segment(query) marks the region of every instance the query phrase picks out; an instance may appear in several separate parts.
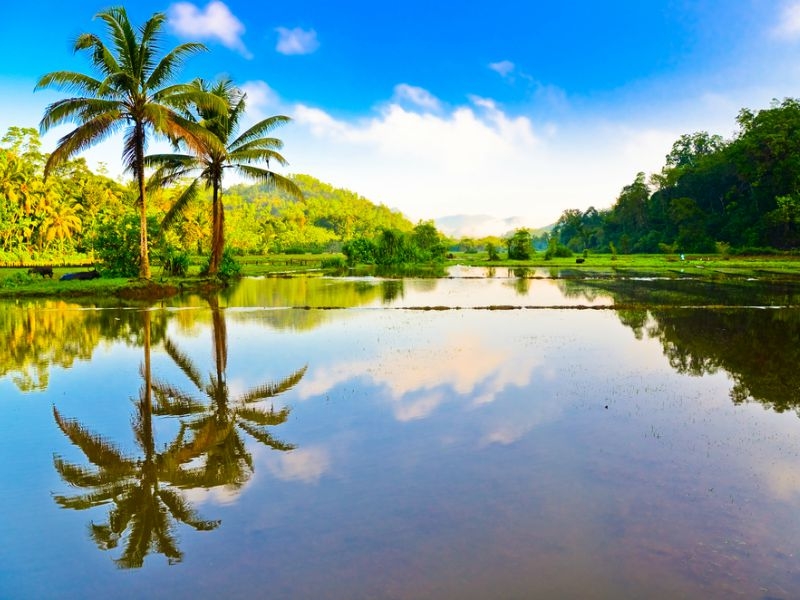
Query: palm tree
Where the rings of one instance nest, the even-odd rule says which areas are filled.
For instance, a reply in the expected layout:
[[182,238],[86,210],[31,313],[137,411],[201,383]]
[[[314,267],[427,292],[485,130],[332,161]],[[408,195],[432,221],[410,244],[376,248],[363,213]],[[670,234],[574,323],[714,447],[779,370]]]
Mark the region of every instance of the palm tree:
[[[221,198],[224,169],[233,169],[240,174],[302,199],[302,193],[296,183],[268,169],[271,160],[283,166],[289,164],[279,152],[283,145],[280,139],[266,136],[270,131],[290,121],[289,117],[278,115],[261,120],[233,140],[245,111],[246,95],[228,80],[222,80],[212,85],[198,78],[190,84],[199,97],[209,94],[225,102],[227,110],[219,111],[216,105],[194,103],[186,116],[191,118],[215,137],[212,143],[192,149],[193,154],[175,155],[177,154],[147,156],[147,165],[160,167],[153,179],[161,186],[194,173],[200,172],[166,216],[161,226],[165,230],[190,201],[196,197],[201,180],[212,189],[212,240],[208,274],[213,276],[218,273],[224,247],[224,209]],[[263,162],[267,168],[254,165]]]
[[42,134],[58,124],[77,123],[77,127],[61,139],[45,165],[45,177],[57,166],[72,156],[120,130],[124,130],[123,164],[133,174],[138,185],[138,206],[140,213],[140,276],[150,278],[150,272],[146,221],[145,150],[149,131],[165,135],[174,141],[181,137],[190,148],[204,148],[214,144],[203,131],[181,115],[176,109],[189,103],[205,106],[207,102],[218,103],[218,99],[198,96],[197,89],[184,84],[167,85],[185,58],[206,48],[200,43],[183,43],[158,59],[160,32],[166,18],[163,13],[156,13],[137,30],[132,26],[123,7],[114,7],[95,15],[104,21],[111,44],[108,48],[96,34],[82,33],[75,42],[74,51],[88,51],[92,65],[99,74],[98,78],[72,71],[57,71],[44,75],[36,85],[36,90],[55,86],[81,95],[56,101],[48,106],[40,123]]
[[76,202],[70,204],[65,201],[55,203],[55,205],[48,205],[44,208],[45,216],[40,226],[40,232],[44,239],[46,245],[48,245],[58,238],[59,242],[59,249],[62,257],[64,253],[64,244],[65,240],[71,240],[74,234],[81,231],[82,227],[82,223],[78,213],[82,210],[82,206]]

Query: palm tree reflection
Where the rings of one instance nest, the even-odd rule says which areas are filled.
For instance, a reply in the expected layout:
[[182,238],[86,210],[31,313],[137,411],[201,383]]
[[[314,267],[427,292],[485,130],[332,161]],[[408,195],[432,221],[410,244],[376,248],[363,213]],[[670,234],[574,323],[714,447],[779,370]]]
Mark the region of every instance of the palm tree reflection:
[[198,486],[207,487],[225,485],[237,488],[248,480],[253,471],[253,463],[241,433],[245,433],[264,446],[281,451],[293,450],[296,446],[278,440],[271,435],[268,428],[282,424],[287,420],[290,410],[287,406],[277,411],[273,406],[265,407],[262,402],[276,397],[294,387],[302,378],[307,370],[305,366],[278,382],[268,382],[254,387],[242,394],[231,397],[226,377],[227,363],[227,333],[224,314],[215,297],[208,299],[212,314],[213,352],[215,370],[205,381],[194,363],[168,336],[165,341],[165,350],[203,398],[199,399],[173,385],[157,380],[153,381],[153,388],[156,398],[155,414],[183,417],[180,437],[191,436],[186,445],[203,449],[205,460],[189,472]]
[[[183,494],[183,490],[224,486],[241,487],[253,473],[253,460],[239,432],[243,431],[262,444],[277,450],[289,450],[295,447],[273,438],[266,428],[286,422],[290,409],[263,408],[258,402],[275,397],[294,386],[306,372],[304,367],[280,382],[262,384],[235,398],[230,398],[226,377],[227,345],[224,315],[215,301],[211,301],[215,371],[204,383],[194,364],[166,337],[164,349],[208,401],[200,401],[170,384],[153,378],[151,371],[151,324],[149,311],[142,312],[144,357],[140,372],[143,380],[132,423],[138,456],[127,456],[112,442],[90,431],[75,419],[65,418],[54,406],[53,411],[57,426],[84,455],[92,466],[84,466],[69,462],[56,453],[54,457],[55,468],[66,483],[84,491],[75,495],[55,495],[55,501],[60,507],[81,510],[111,504],[106,524],[90,523],[90,535],[100,549],[107,550],[123,545],[122,555],[114,561],[121,569],[142,567],[145,557],[152,552],[163,554],[171,565],[181,561],[182,555],[177,543],[176,528],[181,523],[199,531],[215,530],[221,521],[201,519]],[[173,440],[157,451],[153,419],[163,416],[180,417],[181,425]]]

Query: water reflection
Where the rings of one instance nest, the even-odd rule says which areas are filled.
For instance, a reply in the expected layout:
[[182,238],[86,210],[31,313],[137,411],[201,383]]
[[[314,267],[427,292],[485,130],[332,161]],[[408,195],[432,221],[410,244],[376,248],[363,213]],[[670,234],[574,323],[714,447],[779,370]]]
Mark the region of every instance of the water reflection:
[[800,376],[796,367],[800,362],[800,310],[691,310],[661,309],[657,310],[618,313],[622,322],[637,332],[640,338],[645,331],[648,337],[658,339],[671,366],[681,374],[703,375],[725,370],[734,382],[730,394],[732,401],[737,404],[749,401],[756,401],[778,412],[790,410],[800,413]]
[[[151,311],[133,313],[141,321],[136,340],[144,350],[140,370],[142,384],[132,420],[132,429],[137,451],[136,456],[126,456],[111,439],[94,433],[75,419],[65,418],[55,406],[52,413],[59,428],[92,466],[84,466],[67,461],[59,453],[54,456],[54,466],[64,482],[83,491],[75,495],[55,494],[55,502],[63,508],[82,510],[112,504],[105,523],[90,523],[90,536],[101,550],[112,550],[123,544],[122,554],[114,562],[121,568],[140,568],[149,553],[163,554],[171,564],[181,562],[183,555],[178,545],[177,526],[183,524],[198,531],[208,531],[217,528],[221,521],[200,519],[184,492],[195,489],[211,489],[221,485],[238,490],[253,474],[253,459],[239,431],[270,448],[284,452],[295,447],[272,437],[269,429],[285,422],[289,414],[288,407],[277,411],[262,402],[274,398],[296,385],[305,374],[305,367],[276,383],[262,383],[232,398],[226,380],[227,358],[227,338],[225,317],[215,297],[209,301],[212,316],[214,371],[204,381],[196,366],[159,327],[157,332],[166,352],[204,398],[199,399],[177,387],[152,375],[151,349],[154,342]],[[154,420],[160,417],[180,418],[178,432],[166,443],[157,446]]]
[[[602,290],[613,297],[616,305],[622,307],[615,311],[621,323],[632,330],[637,339],[658,339],[670,365],[679,373],[698,376],[725,371],[734,382],[729,395],[735,404],[755,401],[778,412],[790,410],[800,413],[800,374],[797,369],[800,359],[800,309],[776,306],[796,306],[798,293],[793,284],[768,285],[749,282],[733,282],[723,285],[704,282],[676,282],[672,280],[659,280],[643,282],[625,282],[610,280],[579,284],[566,281],[562,284],[574,294],[596,294]],[[732,307],[725,304],[743,304],[743,308]],[[679,307],[697,305],[693,308]]]

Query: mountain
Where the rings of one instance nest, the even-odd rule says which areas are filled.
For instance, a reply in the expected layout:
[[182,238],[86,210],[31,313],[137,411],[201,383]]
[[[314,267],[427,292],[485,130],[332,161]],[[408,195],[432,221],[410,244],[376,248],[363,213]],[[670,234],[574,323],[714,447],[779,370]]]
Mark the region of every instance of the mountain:
[[435,218],[434,223],[441,232],[450,237],[457,239],[464,237],[479,238],[490,236],[502,237],[520,228],[528,228],[535,234],[550,230],[553,226],[542,227],[535,225],[528,219],[518,216],[501,219],[485,215],[468,215],[460,214]]

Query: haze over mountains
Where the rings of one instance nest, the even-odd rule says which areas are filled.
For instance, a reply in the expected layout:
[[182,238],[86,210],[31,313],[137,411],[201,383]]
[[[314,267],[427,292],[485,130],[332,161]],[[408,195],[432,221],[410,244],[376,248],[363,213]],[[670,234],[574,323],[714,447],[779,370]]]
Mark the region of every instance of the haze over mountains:
[[474,215],[458,214],[435,218],[434,223],[441,232],[450,237],[458,239],[462,237],[479,238],[490,236],[503,237],[519,228],[527,228],[536,233],[542,230],[549,230],[553,225],[544,226],[540,223],[533,223],[529,218],[517,216],[500,219],[487,215]]

